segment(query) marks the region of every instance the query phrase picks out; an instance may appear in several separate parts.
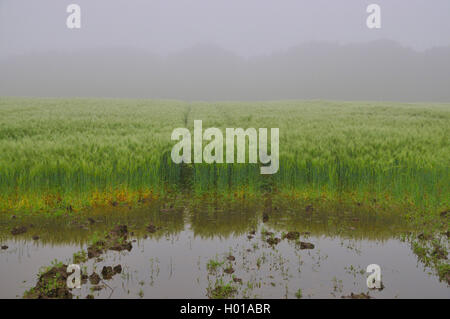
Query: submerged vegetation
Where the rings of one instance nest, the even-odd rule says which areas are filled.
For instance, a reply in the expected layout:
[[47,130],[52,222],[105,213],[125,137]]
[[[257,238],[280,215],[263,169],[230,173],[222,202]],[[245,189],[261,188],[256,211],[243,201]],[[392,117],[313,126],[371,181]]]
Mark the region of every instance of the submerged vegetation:
[[[449,171],[450,157],[450,104],[416,104],[318,101],[306,102],[287,101],[252,103],[187,103],[175,101],[77,99],[30,99],[0,98],[0,212],[70,212],[97,206],[116,206],[121,204],[151,201],[168,192],[181,191],[198,195],[211,194],[231,198],[272,193],[286,194],[307,200],[317,199],[373,205],[437,213],[449,207],[450,181]],[[205,127],[280,128],[280,171],[272,176],[260,175],[258,164],[173,164],[169,153],[174,143],[170,138],[172,129],[179,127],[192,128],[194,119],[201,119]]]

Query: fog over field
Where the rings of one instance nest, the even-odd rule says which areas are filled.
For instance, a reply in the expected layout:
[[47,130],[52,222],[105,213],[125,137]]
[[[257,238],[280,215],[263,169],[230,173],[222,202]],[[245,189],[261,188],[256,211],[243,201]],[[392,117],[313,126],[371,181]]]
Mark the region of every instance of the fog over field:
[[[272,0],[162,1],[85,0],[71,1],[42,0],[38,1],[0,0],[0,96],[164,98],[190,100],[245,100],[312,99],[422,101],[450,102],[450,0],[427,1],[421,0],[373,1],[289,0],[281,2]],[[82,7],[82,29],[71,30],[66,27],[66,5],[76,2]],[[374,1],[381,6],[382,28],[374,30],[366,27],[366,6]]]

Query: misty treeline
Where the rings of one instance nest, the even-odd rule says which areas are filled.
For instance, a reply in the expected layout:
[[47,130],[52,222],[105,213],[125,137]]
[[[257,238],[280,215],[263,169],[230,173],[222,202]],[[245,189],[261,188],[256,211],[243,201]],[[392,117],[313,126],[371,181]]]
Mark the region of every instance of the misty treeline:
[[74,97],[163,98],[189,100],[259,100],[304,99],[371,100],[450,102],[450,47],[432,48],[421,53],[388,40],[379,40],[363,44],[310,43],[264,56],[241,57],[214,45],[198,45],[182,51],[164,56],[155,55],[145,50],[124,48],[74,50],[70,52],[50,52],[11,57],[0,61],[0,96]]

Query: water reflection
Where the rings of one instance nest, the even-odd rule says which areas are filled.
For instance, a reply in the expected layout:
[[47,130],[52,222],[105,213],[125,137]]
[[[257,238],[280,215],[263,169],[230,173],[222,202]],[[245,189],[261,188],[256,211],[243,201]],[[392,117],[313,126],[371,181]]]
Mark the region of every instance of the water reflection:
[[[200,298],[225,296],[230,291],[229,297],[304,298],[337,298],[352,293],[367,292],[365,267],[374,262],[382,267],[385,290],[369,292],[374,297],[422,297],[450,298],[448,285],[440,281],[418,262],[408,243],[400,241],[399,236],[410,230],[397,214],[350,210],[346,208],[325,209],[312,206],[267,201],[259,202],[232,201],[219,205],[206,202],[191,203],[181,202],[169,207],[160,202],[133,210],[126,206],[105,210],[95,210],[70,217],[44,218],[37,216],[0,220],[1,244],[9,247],[0,252],[0,298],[21,297],[24,291],[34,285],[40,267],[47,266],[55,259],[70,263],[73,253],[85,249],[90,242],[105,235],[116,224],[126,224],[133,240],[131,251],[115,252],[110,250],[99,259],[91,259],[83,265],[88,274],[95,272],[100,274],[103,266],[122,265],[123,271],[112,279],[103,281],[101,290],[92,291],[93,284],[86,284],[79,290],[74,290],[74,295],[83,298],[91,294],[97,298]],[[295,240],[282,239],[287,232],[300,232],[300,241],[314,244],[314,249],[300,249]],[[27,225],[27,233],[14,236],[9,231],[17,225]],[[270,232],[272,238],[280,238],[280,243],[270,244],[263,232]],[[151,234],[146,227],[151,223],[157,230]],[[37,235],[40,239],[32,240]]]

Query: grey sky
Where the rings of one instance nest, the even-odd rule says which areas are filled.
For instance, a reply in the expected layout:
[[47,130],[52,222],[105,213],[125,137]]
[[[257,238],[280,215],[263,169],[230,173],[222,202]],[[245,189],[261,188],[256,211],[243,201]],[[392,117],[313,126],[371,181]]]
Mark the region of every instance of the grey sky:
[[[75,51],[91,48],[124,47],[144,48],[155,53],[164,54],[192,46],[198,43],[212,43],[243,56],[267,54],[312,41],[325,41],[341,43],[366,42],[382,38],[390,39],[418,50],[450,45],[450,0],[219,0],[4,0],[0,0],[0,57],[54,50]],[[382,30],[369,30],[365,25],[367,14],[365,9],[369,3],[378,3],[382,9]],[[67,30],[65,23],[67,17],[66,6],[71,3],[78,3],[82,9],[82,30]]]

